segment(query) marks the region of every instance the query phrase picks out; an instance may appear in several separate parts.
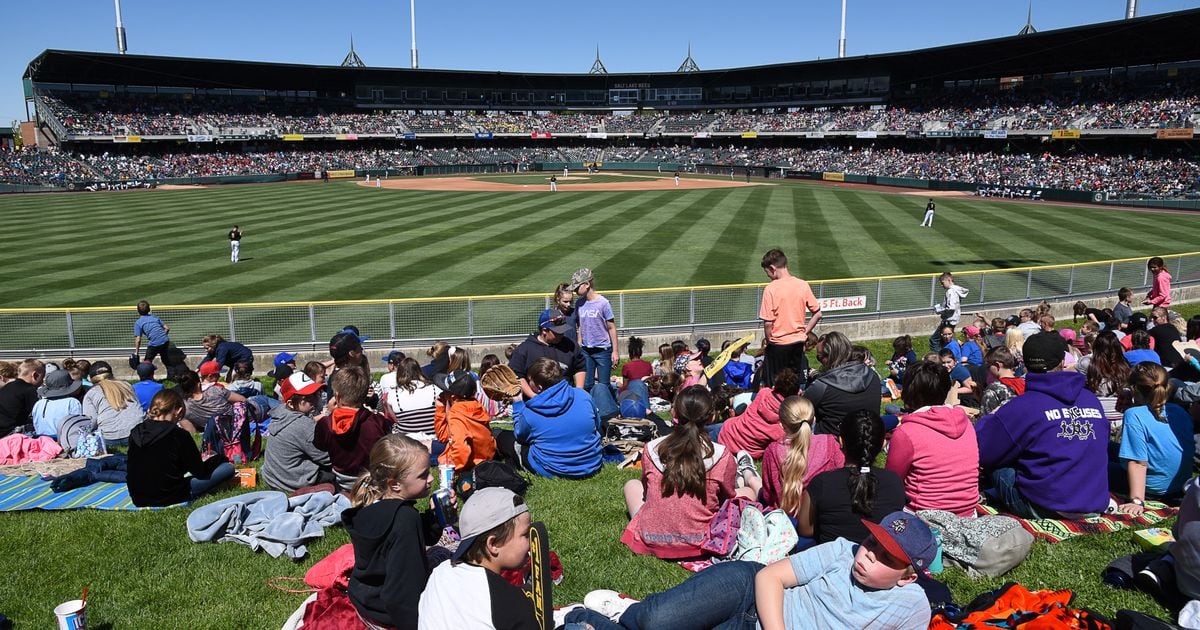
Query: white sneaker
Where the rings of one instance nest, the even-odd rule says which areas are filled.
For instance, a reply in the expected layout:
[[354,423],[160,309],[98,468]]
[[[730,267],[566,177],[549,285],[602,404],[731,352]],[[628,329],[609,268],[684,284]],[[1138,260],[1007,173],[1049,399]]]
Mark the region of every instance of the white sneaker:
[[741,450],[736,454],[735,459],[739,476],[744,473],[748,472],[756,476],[758,475],[753,458],[747,451]]
[[589,592],[584,599],[583,606],[588,609],[599,613],[607,617],[614,622],[618,622],[620,618],[629,607],[640,601],[612,590],[602,589]]
[[554,609],[552,614],[555,628],[559,628],[565,625],[565,618],[567,614],[576,609],[584,607],[583,604],[575,603],[556,609]]

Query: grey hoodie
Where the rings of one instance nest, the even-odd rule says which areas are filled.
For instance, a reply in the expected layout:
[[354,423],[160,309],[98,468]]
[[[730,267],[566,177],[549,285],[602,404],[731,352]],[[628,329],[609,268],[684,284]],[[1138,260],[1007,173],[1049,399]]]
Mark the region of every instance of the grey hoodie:
[[961,300],[967,296],[970,291],[966,288],[952,283],[951,286],[946,290],[944,299],[942,303],[934,307],[935,313],[939,314],[943,322],[948,324],[957,325],[961,316]]
[[264,481],[272,488],[286,492],[332,480],[332,466],[329,454],[313,445],[313,439],[316,422],[312,417],[293,410],[281,404],[271,409],[268,415],[272,419],[269,425],[263,465],[261,471]]

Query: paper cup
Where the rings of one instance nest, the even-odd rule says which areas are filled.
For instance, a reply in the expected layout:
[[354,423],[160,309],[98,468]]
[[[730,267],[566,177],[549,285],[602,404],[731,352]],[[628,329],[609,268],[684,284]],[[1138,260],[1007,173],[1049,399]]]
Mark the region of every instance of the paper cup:
[[236,471],[235,475],[239,482],[240,487],[255,488],[257,484],[257,469],[253,467],[235,469]]
[[57,619],[57,626],[59,630],[86,630],[86,616],[85,603],[81,600],[76,599],[63,603],[55,607],[53,611]]

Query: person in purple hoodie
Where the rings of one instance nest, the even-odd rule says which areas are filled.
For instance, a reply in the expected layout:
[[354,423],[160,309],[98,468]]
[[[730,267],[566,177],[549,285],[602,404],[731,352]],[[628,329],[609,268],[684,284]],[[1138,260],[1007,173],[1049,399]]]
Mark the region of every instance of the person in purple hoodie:
[[1028,337],[1023,346],[1023,355],[1027,371],[1025,393],[1012,399],[993,413],[979,419],[975,426],[979,446],[980,464],[992,485],[987,495],[1003,504],[1011,514],[1026,518],[1071,518],[1105,511],[1109,506],[1109,491],[1106,472],[1109,427],[1097,397],[1085,388],[1085,375],[1072,371],[1060,371],[1066,349],[1064,340],[1059,334],[1040,333]]

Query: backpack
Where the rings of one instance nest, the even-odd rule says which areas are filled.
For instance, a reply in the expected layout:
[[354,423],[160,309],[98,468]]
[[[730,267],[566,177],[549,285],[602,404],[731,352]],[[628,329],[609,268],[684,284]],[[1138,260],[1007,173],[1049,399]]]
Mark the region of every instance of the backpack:
[[251,427],[251,415],[246,404],[239,402],[233,404],[231,413],[213,416],[206,425],[202,437],[201,450],[206,459],[220,451],[233,465],[241,464],[257,459],[262,454],[262,438],[261,429],[256,425],[252,436]]
[[701,546],[702,550],[716,556],[726,557],[733,553],[737,546],[739,532],[741,525],[741,516],[744,508],[750,505],[758,505],[746,497],[736,496],[724,501],[720,508],[710,521],[709,530]]
[[790,519],[782,509],[777,509],[764,513],[758,503],[750,503],[742,508],[740,526],[736,538],[736,547],[731,555],[731,559],[750,561],[766,564],[785,558],[799,541],[798,535]]
[[85,415],[79,414],[72,414],[59,421],[57,428],[57,440],[63,451],[73,458],[92,457],[106,454],[106,449],[102,434],[95,420]]
[[644,444],[654,439],[657,435],[657,427],[652,421],[644,419],[624,418],[612,418],[607,423],[604,437],[606,443],[622,442],[628,440],[633,440]]
[[491,460],[479,463],[472,471],[473,481],[472,487],[463,493],[464,500],[472,493],[477,490],[489,487],[500,487],[505,488],[520,496],[524,496],[529,486],[529,482],[523,477],[510,465],[502,462]]

